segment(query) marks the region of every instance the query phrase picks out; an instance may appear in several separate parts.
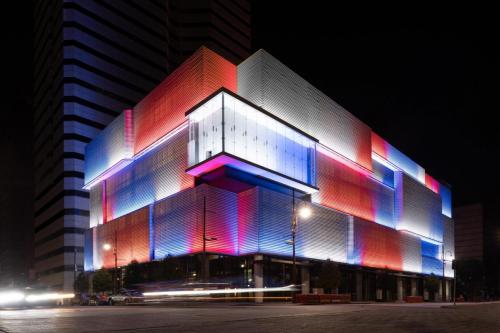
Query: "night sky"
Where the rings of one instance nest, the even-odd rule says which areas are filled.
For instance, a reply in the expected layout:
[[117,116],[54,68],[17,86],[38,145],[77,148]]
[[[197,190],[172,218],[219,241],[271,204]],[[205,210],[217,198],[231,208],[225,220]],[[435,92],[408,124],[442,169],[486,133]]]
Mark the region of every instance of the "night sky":
[[[445,14],[440,16],[415,15],[411,18],[400,15],[395,20],[393,14],[362,16],[358,11],[346,13],[339,8],[321,7],[326,1],[300,2],[301,6],[290,5],[287,9],[281,5],[296,2],[255,1],[253,5],[254,47],[265,49],[362,120],[383,137],[424,167],[434,178],[452,184],[455,204],[475,202],[499,193],[500,175],[495,169],[500,140],[496,117],[498,102],[493,97],[498,91],[498,36],[496,23],[488,17]],[[31,10],[29,1],[15,1],[4,14],[16,20],[2,19],[6,57],[3,63],[4,80],[2,115],[0,125],[2,160],[0,172],[2,191],[0,198],[2,220],[13,217],[21,209],[24,214],[31,213],[30,201],[31,191],[27,184],[31,178],[31,125],[30,94],[32,89],[31,56]]]
[[[495,169],[500,142],[497,116],[499,103],[494,97],[499,91],[498,77],[499,53],[496,49],[499,39],[498,19],[486,15],[487,7],[478,16],[470,6],[459,15],[449,9],[433,16],[429,15],[435,8],[424,13],[406,10],[397,15],[390,10],[383,14],[378,12],[362,15],[360,9],[350,12],[331,6],[330,2],[308,2],[309,6],[282,8],[274,1],[255,1],[254,6],[254,48],[264,48],[367,124],[376,132],[425,168],[431,176],[452,185],[454,204],[477,202],[499,194],[500,175]],[[318,4],[330,4],[322,7]]]

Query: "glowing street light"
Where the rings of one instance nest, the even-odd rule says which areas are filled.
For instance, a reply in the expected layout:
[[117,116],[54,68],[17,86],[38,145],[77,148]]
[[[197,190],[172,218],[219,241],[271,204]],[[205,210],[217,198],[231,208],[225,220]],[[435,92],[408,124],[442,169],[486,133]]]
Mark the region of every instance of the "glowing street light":
[[296,190],[292,189],[292,216],[291,227],[292,239],[287,241],[287,243],[292,245],[292,284],[295,285],[296,283],[296,234],[298,218],[299,216],[304,219],[306,219],[310,217],[312,213],[310,208],[304,204],[301,208],[297,210],[295,204],[295,191]]
[[299,209],[299,216],[302,218],[306,219],[310,217],[312,213],[310,208],[306,206]]
[[109,243],[104,243],[103,246],[103,250],[108,251],[112,249],[113,249],[114,260],[114,264],[113,285],[113,294],[116,294],[117,289],[116,286],[116,280],[118,279],[117,262],[117,232],[115,229],[114,236],[114,244],[112,245]]
[[206,233],[206,212],[217,213],[206,209],[206,197],[204,194],[203,199],[203,233],[202,238],[203,236],[202,263],[202,270],[201,270],[203,282],[207,282],[208,280],[209,271],[206,252],[206,242],[215,241],[218,239],[215,237],[208,237]]

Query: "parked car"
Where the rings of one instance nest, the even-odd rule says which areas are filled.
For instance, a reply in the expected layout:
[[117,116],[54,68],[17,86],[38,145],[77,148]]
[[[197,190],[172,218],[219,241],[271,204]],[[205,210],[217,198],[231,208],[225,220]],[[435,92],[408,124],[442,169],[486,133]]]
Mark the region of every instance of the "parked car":
[[70,300],[71,305],[89,305],[90,302],[90,298],[88,294],[86,293],[78,293]]
[[96,305],[109,305],[110,303],[110,295],[111,293],[104,292],[100,292],[95,295],[95,301]]
[[120,304],[139,303],[143,301],[143,297],[142,293],[136,290],[128,289],[121,289],[117,294],[109,296],[108,301],[109,305]]

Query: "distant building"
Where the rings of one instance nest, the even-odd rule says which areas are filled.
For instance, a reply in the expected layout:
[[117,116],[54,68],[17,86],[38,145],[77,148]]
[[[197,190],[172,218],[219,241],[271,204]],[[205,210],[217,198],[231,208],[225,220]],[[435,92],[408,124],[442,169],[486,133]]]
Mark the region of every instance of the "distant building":
[[[214,278],[231,276],[243,286],[268,287],[298,282],[307,293],[315,284],[310,274],[317,263],[329,259],[341,264],[346,284],[342,290],[355,294],[356,299],[374,299],[383,294],[386,299],[401,299],[407,295],[424,295],[423,276],[434,274],[446,280],[446,297],[450,295],[451,262],[455,256],[450,189],[433,178],[420,166],[374,132],[369,127],[264,50],[259,50],[237,66],[204,46],[190,57],[134,107],[124,111],[86,146],[85,188],[90,191],[90,228],[85,235],[85,270],[115,267],[113,247],[120,267],[134,260],[146,262],[172,256],[186,262],[185,274]],[[294,247],[300,268],[299,277],[293,281],[290,272]],[[297,217],[296,240],[292,238],[291,227],[293,215]]]
[[455,232],[455,240],[456,256],[457,260],[466,260],[473,259],[482,261],[484,266],[486,287],[490,293],[494,293],[500,298],[500,198],[486,200],[482,203],[471,204],[454,208]]
[[458,207],[454,208],[455,232],[455,252],[457,260],[462,260],[475,259],[483,261],[484,257],[484,236],[485,232],[483,219],[484,215],[483,205],[479,204],[474,204],[466,206]]
[[93,0],[48,0],[34,2],[34,117],[35,223],[34,264],[40,283],[56,288],[71,290],[76,269],[83,270],[83,234],[89,225],[89,193],[83,189],[84,147],[123,110],[134,106],[183,60],[202,44],[207,44],[236,63],[250,54],[250,1],[177,1],[147,0],[115,1]]

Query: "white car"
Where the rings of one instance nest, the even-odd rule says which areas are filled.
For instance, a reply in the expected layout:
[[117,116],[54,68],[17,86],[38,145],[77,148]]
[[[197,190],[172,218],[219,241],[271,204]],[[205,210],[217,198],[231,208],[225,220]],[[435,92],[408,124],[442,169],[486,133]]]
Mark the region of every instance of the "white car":
[[109,305],[113,305],[119,303],[123,304],[136,303],[143,301],[143,297],[142,293],[136,290],[132,290],[122,289],[118,294],[109,296],[109,300],[108,301]]

